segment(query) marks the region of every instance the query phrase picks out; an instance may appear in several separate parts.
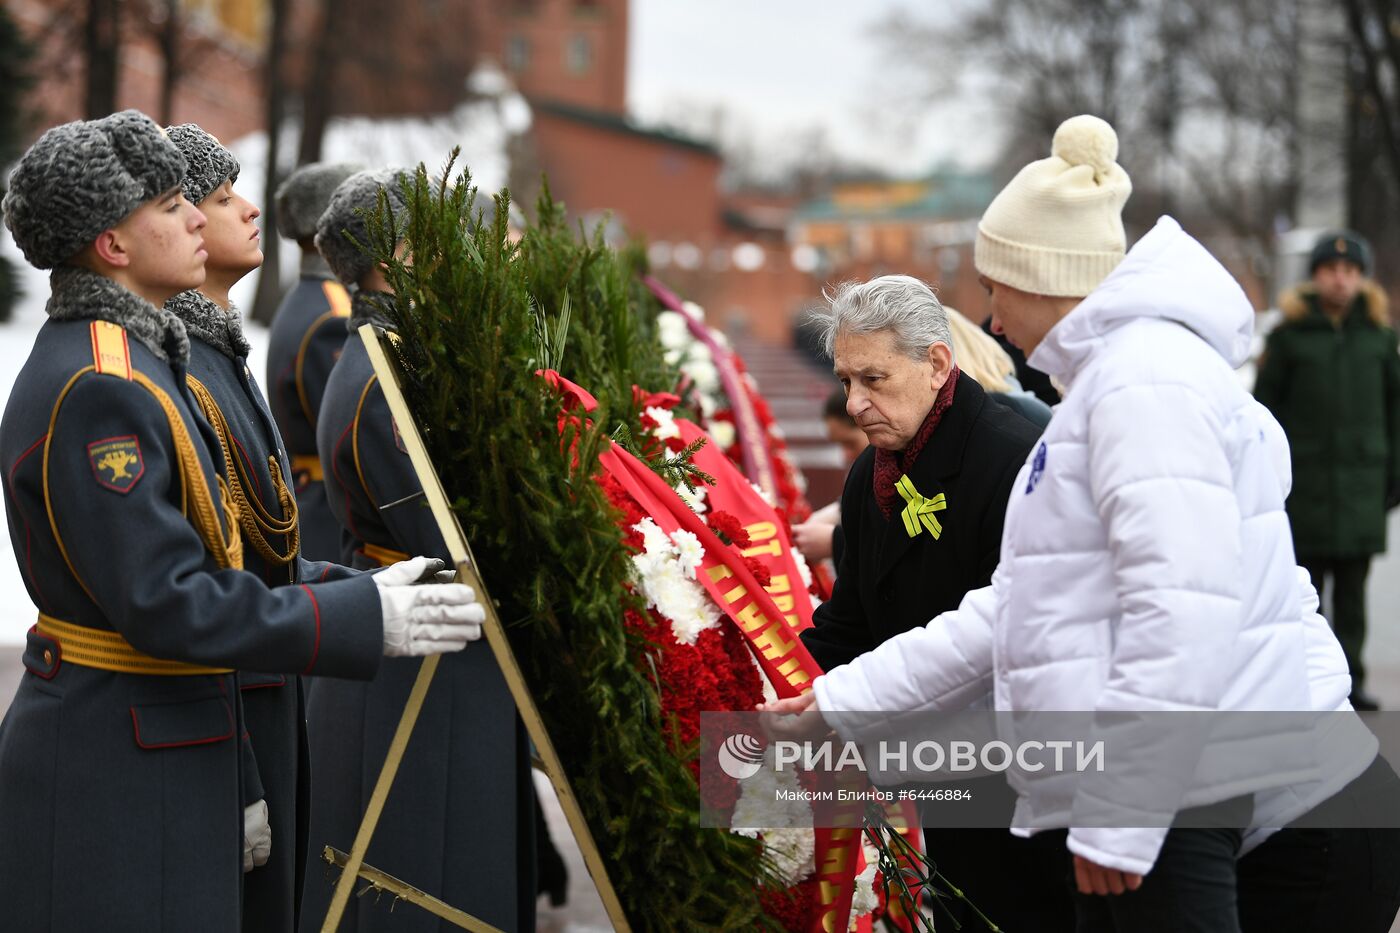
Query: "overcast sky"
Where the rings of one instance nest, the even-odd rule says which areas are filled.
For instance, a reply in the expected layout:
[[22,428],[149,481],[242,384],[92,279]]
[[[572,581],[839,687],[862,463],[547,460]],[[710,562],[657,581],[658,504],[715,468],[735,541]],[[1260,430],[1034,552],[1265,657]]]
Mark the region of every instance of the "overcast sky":
[[892,114],[880,86],[890,80],[869,27],[901,5],[897,0],[631,0],[629,101],[632,114],[646,121],[666,119],[684,106],[721,104],[735,116],[734,123],[764,151],[780,145],[800,128],[820,124],[838,153],[899,172],[918,173],[949,159],[973,166],[988,159],[994,152],[996,139],[985,130],[987,109],[960,100],[924,113]]

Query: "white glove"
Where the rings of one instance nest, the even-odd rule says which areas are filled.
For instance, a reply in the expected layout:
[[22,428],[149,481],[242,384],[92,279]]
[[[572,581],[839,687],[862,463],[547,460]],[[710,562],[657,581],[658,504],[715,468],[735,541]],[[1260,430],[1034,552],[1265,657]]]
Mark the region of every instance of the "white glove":
[[250,872],[253,868],[265,865],[270,855],[272,836],[268,816],[268,808],[265,800],[260,800],[244,808],[244,833],[242,867],[244,873]]
[[459,651],[470,641],[481,638],[485,612],[471,587],[454,583],[436,583],[416,585],[419,581],[435,578],[444,571],[444,563],[437,559],[418,557],[391,565],[372,577],[379,589],[383,622],[384,654],[391,657],[418,656]]

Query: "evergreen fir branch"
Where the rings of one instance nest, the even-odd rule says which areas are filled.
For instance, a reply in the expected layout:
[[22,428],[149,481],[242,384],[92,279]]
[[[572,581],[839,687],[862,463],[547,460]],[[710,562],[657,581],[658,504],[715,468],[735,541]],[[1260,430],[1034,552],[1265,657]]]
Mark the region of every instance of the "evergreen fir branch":
[[[675,368],[666,364],[655,334],[654,302],[637,284],[637,258],[608,249],[599,230],[577,236],[544,185],[533,222],[515,244],[508,233],[508,192],[495,196],[493,217],[475,209],[477,193],[466,171],[453,176],[454,157],[432,178],[421,165],[403,184],[406,207],[396,218],[383,202],[371,216],[365,249],[383,266],[396,299],[389,316],[398,331],[405,395],[499,610],[512,648],[544,718],[634,929],[716,931],[769,926],[755,884],[769,878],[756,840],[699,826],[699,792],[687,762],[669,746],[646,641],[626,627],[624,611],[644,608],[626,586],[632,567],[615,515],[593,477],[610,434],[601,426],[621,423],[623,441],[641,436],[640,412],[633,409],[633,385],[656,391],[675,386]],[[569,370],[560,372],[598,396],[601,408],[587,425],[569,426],[556,442],[560,397],[533,373],[543,361],[559,364],[567,343]],[[402,236],[407,260],[392,255]]]
[[620,421],[609,438],[635,457],[645,462],[645,458],[635,440],[630,427],[625,423]]

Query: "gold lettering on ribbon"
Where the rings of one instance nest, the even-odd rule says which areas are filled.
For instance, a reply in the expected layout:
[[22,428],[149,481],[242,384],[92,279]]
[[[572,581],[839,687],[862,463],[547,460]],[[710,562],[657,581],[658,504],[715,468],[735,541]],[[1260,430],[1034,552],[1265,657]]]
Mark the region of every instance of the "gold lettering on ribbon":
[[769,660],[776,660],[787,655],[796,647],[796,640],[783,637],[787,631],[785,623],[775,622],[767,626],[764,630],[755,640],[755,644]]
[[[807,672],[801,669],[800,659],[796,658],[790,658],[778,665],[778,670],[792,686],[796,687],[800,685],[810,683],[810,677]],[[808,691],[804,689],[804,693]]]
[[764,521],[745,526],[745,531],[749,535],[751,546],[741,551],[742,556],[749,557],[766,555],[773,556],[780,556],[783,552],[782,543],[777,534],[777,528],[774,523]]
[[852,851],[848,843],[852,834],[850,827],[834,830],[830,840],[831,846],[826,853],[821,868],[821,874],[844,874],[850,870]]
[[[759,629],[768,624],[768,620],[763,614],[757,602],[753,601],[733,614],[733,618],[744,632],[749,633]],[[768,652],[764,651],[764,657],[771,657]]]

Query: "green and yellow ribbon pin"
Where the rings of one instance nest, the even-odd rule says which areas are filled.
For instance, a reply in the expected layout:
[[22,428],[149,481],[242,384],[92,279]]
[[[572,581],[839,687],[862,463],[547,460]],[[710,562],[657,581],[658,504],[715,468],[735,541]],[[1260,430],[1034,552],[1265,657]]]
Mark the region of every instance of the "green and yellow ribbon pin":
[[903,475],[894,486],[907,504],[901,513],[905,529],[909,537],[916,537],[925,527],[936,541],[941,537],[942,526],[934,514],[947,508],[945,495],[940,493],[931,499],[926,498],[918,492],[907,475]]

